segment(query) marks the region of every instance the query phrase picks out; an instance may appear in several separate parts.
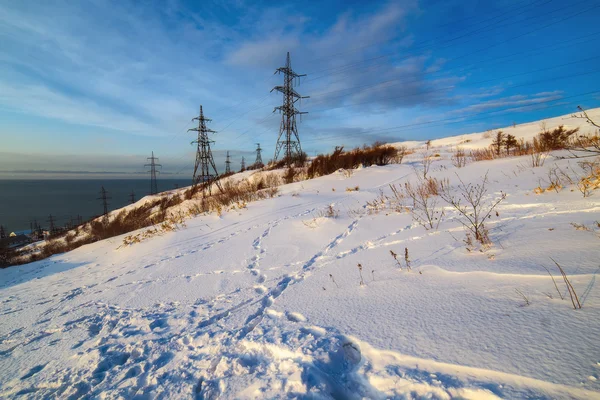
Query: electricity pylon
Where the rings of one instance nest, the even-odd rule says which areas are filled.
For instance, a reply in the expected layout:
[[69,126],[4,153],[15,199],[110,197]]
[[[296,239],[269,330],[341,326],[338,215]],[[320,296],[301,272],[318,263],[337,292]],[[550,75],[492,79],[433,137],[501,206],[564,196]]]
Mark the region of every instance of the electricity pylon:
[[55,221],[54,217],[50,214],[47,221],[49,224],[49,230],[50,234],[56,233],[55,232]]
[[227,151],[225,165],[225,174],[229,174],[231,173],[231,169],[230,164],[231,164],[229,151]]
[[107,196],[108,193],[102,185],[101,189],[100,194],[101,197],[97,198],[98,200],[102,200],[103,208],[103,218],[104,222],[108,222],[108,206],[110,204],[106,201],[112,198]]
[[146,159],[151,161],[149,162],[151,163],[143,165],[146,167],[150,167],[150,169],[151,179],[150,194],[153,195],[158,193],[157,184],[157,178],[156,176],[157,172],[156,168],[158,167],[162,167],[162,164],[158,164],[154,161],[158,161],[158,157],[154,157],[154,155],[152,151],[152,156]]
[[245,159],[242,155],[241,164],[241,168],[240,172],[243,172],[245,169]]
[[129,196],[129,198],[130,204],[134,204],[135,202],[135,195],[133,190],[132,190]]
[[283,93],[283,105],[275,108],[273,112],[279,110],[282,115],[282,120],[277,141],[274,160],[278,159],[282,147],[284,151],[284,158],[290,167],[294,156],[300,156],[302,152],[296,122],[296,114],[306,114],[306,112],[302,112],[295,108],[295,103],[301,99],[310,97],[308,96],[302,96],[296,92],[294,88],[296,79],[307,74],[298,74],[292,70],[289,52],[287,52],[286,66],[278,68],[275,73],[284,73],[284,85],[274,87],[271,91],[275,90]]
[[210,196],[212,183],[215,183],[222,193],[223,189],[218,179],[219,175],[216,168],[209,143],[214,143],[214,141],[209,140],[208,133],[217,133],[213,130],[207,128],[206,123],[212,120],[204,118],[202,106],[200,106],[200,112],[199,116],[192,119],[192,121],[198,120],[198,128],[192,128],[187,131],[195,131],[199,134],[197,139],[191,143],[197,143],[197,149],[193,180],[193,185],[201,184],[204,192],[205,190]]
[[262,159],[261,153],[262,149],[260,146],[260,143],[255,143],[257,144],[256,155],[256,159],[254,164],[255,166],[255,168],[262,168],[264,165]]

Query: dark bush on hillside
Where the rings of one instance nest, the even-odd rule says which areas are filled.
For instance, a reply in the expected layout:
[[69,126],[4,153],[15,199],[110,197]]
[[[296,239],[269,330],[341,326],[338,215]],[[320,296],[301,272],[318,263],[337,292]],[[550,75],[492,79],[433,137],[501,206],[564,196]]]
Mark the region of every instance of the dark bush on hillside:
[[344,152],[343,147],[336,147],[333,153],[325,155],[319,155],[313,160],[307,171],[308,177],[311,178],[330,174],[341,168],[346,169],[352,169],[360,166],[385,165],[392,163],[398,158],[398,149],[390,145],[384,145],[376,143],[372,146],[365,146],[362,148],[357,148],[348,152]]
[[280,169],[285,167],[289,165],[296,167],[304,167],[307,161],[307,156],[305,152],[303,152],[299,155],[293,155],[289,161],[289,163],[287,156],[282,159],[274,162],[270,162],[267,169]]
[[[168,203],[169,199],[161,199],[154,202],[149,202],[143,205],[130,210],[123,210],[106,223],[100,220],[95,220],[90,223],[91,231],[91,235],[95,240],[99,240],[127,233],[131,231],[149,226],[155,223],[162,222],[166,209],[164,205]],[[161,211],[152,216],[152,209],[158,205]],[[181,202],[181,198],[177,196],[180,200],[178,204]]]
[[565,129],[562,124],[553,130],[544,130],[538,134],[537,138],[538,146],[538,151],[546,151],[559,150],[569,147],[571,136],[580,130],[576,128],[569,130]]
[[14,259],[16,255],[16,253],[14,249],[8,248],[0,248],[0,268],[4,268],[6,267],[14,264]]

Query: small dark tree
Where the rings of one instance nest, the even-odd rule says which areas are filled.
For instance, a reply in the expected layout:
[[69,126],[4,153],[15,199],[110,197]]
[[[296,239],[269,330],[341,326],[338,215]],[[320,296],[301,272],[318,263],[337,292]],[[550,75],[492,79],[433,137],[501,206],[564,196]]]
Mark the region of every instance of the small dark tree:
[[497,156],[500,156],[502,147],[504,146],[506,141],[505,136],[505,135],[502,131],[498,131],[492,142],[492,147],[493,147],[495,151]]
[[542,132],[538,135],[541,147],[546,151],[563,149],[567,147],[569,142],[570,137],[574,134],[579,131],[579,128],[569,129],[571,130],[565,129],[563,125],[561,125],[551,131],[546,130]]
[[507,154],[508,155],[510,155],[510,149],[518,146],[518,142],[515,137],[514,135],[509,134],[506,136],[505,143],[504,142]]

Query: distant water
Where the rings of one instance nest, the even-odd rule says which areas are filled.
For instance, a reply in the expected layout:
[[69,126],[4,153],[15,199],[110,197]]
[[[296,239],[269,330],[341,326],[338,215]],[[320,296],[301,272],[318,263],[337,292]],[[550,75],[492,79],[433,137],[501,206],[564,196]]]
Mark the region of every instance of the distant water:
[[[48,218],[51,213],[56,219],[58,225],[63,225],[79,214],[85,220],[103,213],[102,201],[97,199],[100,195],[101,185],[108,191],[110,211],[129,204],[129,196],[133,189],[136,201],[150,193],[150,179],[95,179],[93,180],[0,180],[0,223],[9,232],[29,231],[30,223],[35,219],[44,228],[48,227]],[[191,179],[158,179],[158,191],[164,191],[191,185]]]

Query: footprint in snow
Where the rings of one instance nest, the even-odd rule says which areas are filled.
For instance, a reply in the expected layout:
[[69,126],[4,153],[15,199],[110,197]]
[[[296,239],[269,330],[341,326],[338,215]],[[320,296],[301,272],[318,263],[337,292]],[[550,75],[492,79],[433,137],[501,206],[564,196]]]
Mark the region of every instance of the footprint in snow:
[[261,285],[255,285],[254,288],[255,292],[259,294],[265,294],[263,293],[267,292],[267,288],[265,286]]
[[43,365],[38,365],[30,369],[29,372],[19,379],[23,380],[27,379],[44,369],[47,364],[41,364]]
[[294,322],[304,322],[308,319],[301,314],[296,312],[288,312],[286,315],[288,320]]

